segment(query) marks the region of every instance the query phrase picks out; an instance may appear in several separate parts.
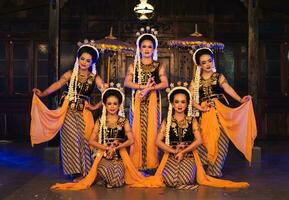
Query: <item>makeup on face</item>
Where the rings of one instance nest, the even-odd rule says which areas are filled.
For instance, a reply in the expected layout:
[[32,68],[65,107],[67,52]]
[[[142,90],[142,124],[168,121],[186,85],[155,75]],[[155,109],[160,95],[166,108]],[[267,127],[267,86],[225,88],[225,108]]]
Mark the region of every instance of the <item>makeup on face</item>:
[[84,53],[80,56],[79,61],[79,66],[83,69],[87,69],[91,66],[92,62],[92,57],[91,55],[87,53]]
[[105,104],[107,112],[111,114],[116,114],[118,112],[120,104],[119,106],[119,102],[118,100],[115,96],[111,96],[109,97],[108,97]]
[[152,41],[148,40],[144,40],[141,44],[140,50],[143,57],[151,57],[154,49],[153,46],[153,45]]
[[205,54],[201,56],[200,59],[200,64],[203,70],[207,71],[211,71],[212,69],[213,62],[213,58],[209,55],[207,54]]
[[173,106],[176,112],[184,112],[187,106],[187,102],[186,95],[184,94],[179,93],[181,94],[176,94],[173,101]]

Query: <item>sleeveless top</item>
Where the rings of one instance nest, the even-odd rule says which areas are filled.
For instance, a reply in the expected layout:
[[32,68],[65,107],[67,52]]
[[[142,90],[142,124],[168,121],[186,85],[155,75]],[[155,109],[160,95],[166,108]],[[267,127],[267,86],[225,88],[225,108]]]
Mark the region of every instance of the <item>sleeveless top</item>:
[[[126,135],[124,126],[127,119],[124,117],[120,117],[120,115],[116,123],[109,126],[107,126],[107,129],[105,133],[105,139],[108,146],[112,145],[114,142],[118,141],[122,143],[126,141],[127,140],[127,136]],[[118,150],[117,150],[113,159],[117,160],[121,158]],[[104,137],[101,138],[103,138],[102,145],[104,142]]]
[[212,99],[213,98],[219,98],[223,97],[224,91],[222,87],[220,85],[220,78],[222,74],[220,73],[213,73],[210,78],[206,79],[205,79],[201,76],[200,80],[199,91],[200,102],[201,102]]
[[[85,101],[89,101],[91,93],[92,93],[95,86],[95,79],[97,75],[98,77],[97,73],[95,76],[93,73],[89,73],[89,74],[85,82],[81,83],[83,82],[78,81],[77,84],[77,93],[76,102],[72,101],[70,101],[69,105],[70,109],[77,111],[82,111],[84,108]],[[66,91],[64,91],[60,100],[60,103],[58,104],[62,105],[64,98],[68,93],[68,87],[69,89],[70,80],[66,85]]]
[[173,146],[182,143],[188,144],[192,143],[195,139],[193,132],[192,124],[193,122],[193,118],[191,117],[186,117],[183,121],[177,122],[173,117],[172,120],[169,133],[170,141],[170,145]]
[[160,64],[159,62],[153,61],[151,64],[147,65],[146,65],[142,63],[141,62],[141,66],[142,72],[141,71],[142,76],[142,80],[138,80],[138,69],[136,69],[136,73],[135,82],[140,84],[142,85],[146,85],[149,78],[152,77],[154,80],[156,84],[161,83],[159,74]]

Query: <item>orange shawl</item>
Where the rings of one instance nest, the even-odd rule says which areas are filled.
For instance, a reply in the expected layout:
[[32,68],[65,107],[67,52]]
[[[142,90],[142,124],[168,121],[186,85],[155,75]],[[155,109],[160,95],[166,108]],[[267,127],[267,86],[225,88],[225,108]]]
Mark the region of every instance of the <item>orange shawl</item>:
[[[124,164],[125,168],[125,183],[132,187],[165,187],[162,176],[162,173],[167,161],[169,154],[165,153],[159,166],[154,176],[144,177],[140,172],[136,170],[126,150],[127,149],[120,149],[120,154]],[[245,188],[249,186],[249,184],[245,182],[234,182],[227,180],[217,179],[206,175],[199,157],[197,150],[193,151],[197,169],[197,180],[198,184],[203,185],[216,187],[231,188]],[[94,181],[97,175],[97,167],[100,161],[103,156],[104,152],[103,150],[99,150],[99,151],[91,169],[86,177],[77,183],[66,183],[60,184],[58,183],[52,186],[51,189],[56,190],[79,190],[86,189],[90,187]]]
[[[219,123],[220,123],[225,133],[236,147],[238,149],[242,152],[248,161],[251,162],[252,150],[257,133],[255,117],[253,107],[252,100],[245,103],[236,108],[231,108],[224,105],[217,99],[213,99],[214,102],[217,108],[211,107],[210,111],[202,113],[201,126],[203,143],[206,148],[208,152],[208,161],[213,164],[217,158],[218,152],[218,139],[220,135],[220,131]],[[206,102],[203,102],[202,105],[206,104]]]
[[[65,119],[66,113],[68,109],[69,101],[66,97],[64,101],[62,107],[55,110],[49,110],[41,101],[38,96],[34,94],[32,99],[31,118],[30,130],[31,142],[32,146],[35,144],[39,144],[51,140],[58,133],[62,126]],[[85,128],[84,133],[86,140],[90,137],[94,124],[92,113],[88,110],[84,108],[83,115],[85,124]]]
[[[155,146],[155,141],[157,134],[157,113],[158,115],[157,106],[157,93],[156,91],[152,91],[149,95],[148,115],[147,134],[147,167],[150,168],[156,168],[158,164],[157,149],[156,144]],[[130,151],[130,156],[135,167],[138,169],[142,166],[142,156],[141,137],[140,110],[140,106],[141,102],[138,90],[135,95],[134,110],[133,126],[133,130],[135,141],[135,143],[131,146]]]

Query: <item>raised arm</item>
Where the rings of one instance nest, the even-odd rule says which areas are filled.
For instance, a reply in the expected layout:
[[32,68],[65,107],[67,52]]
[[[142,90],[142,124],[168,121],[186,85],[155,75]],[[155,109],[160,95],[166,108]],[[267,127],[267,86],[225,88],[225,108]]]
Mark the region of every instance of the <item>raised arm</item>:
[[222,73],[219,79],[219,85],[223,88],[225,92],[231,96],[232,98],[241,103],[244,103],[250,100],[252,98],[249,96],[245,96],[242,98],[238,95],[236,91],[230,86],[225,77]]
[[36,88],[33,89],[33,91],[37,96],[41,97],[45,97],[54,92],[58,90],[63,86],[70,80],[72,73],[71,69],[70,71],[68,71],[62,75],[60,79],[52,84],[46,89],[42,92],[42,91]]
[[101,92],[102,93],[106,88],[105,89],[103,81],[99,75],[96,75],[95,82],[95,83],[97,87]]

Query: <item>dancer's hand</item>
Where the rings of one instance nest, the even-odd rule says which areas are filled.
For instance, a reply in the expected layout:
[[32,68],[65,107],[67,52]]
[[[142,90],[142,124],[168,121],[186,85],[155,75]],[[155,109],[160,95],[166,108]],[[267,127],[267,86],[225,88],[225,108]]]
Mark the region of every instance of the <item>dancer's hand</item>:
[[185,147],[186,147],[184,143],[181,143],[176,146],[176,150],[177,152],[175,153],[178,153],[185,149]]
[[251,100],[252,97],[249,95],[245,96],[240,100],[241,105],[242,104],[245,103]]
[[36,88],[35,88],[32,90],[34,94],[35,93],[38,97],[44,97],[44,95],[42,91]]
[[175,159],[176,159],[178,163],[182,160],[184,155],[183,155],[182,151],[178,153],[177,153],[175,157]]
[[115,153],[115,147],[112,145],[108,148],[107,153],[107,157],[108,159],[112,159]]
[[151,90],[147,87],[140,92],[140,97],[142,101],[150,91]]
[[150,77],[148,80],[148,81],[144,89],[140,91],[140,97],[142,101],[151,90],[154,85],[156,84],[153,78]]
[[146,83],[146,88],[149,88],[155,85],[156,84],[153,78],[151,76],[148,80],[147,85]]
[[206,105],[201,107],[203,109],[200,111],[204,112],[208,112],[210,109],[211,106],[208,102]]

